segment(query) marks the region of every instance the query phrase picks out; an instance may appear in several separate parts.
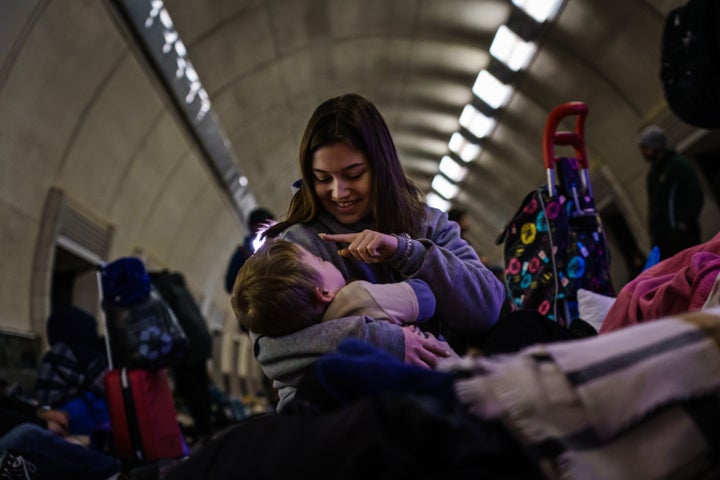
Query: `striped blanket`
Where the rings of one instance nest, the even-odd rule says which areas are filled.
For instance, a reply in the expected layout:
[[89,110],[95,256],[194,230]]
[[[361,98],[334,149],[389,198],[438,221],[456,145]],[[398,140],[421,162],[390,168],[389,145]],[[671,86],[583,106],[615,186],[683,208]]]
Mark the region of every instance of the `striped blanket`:
[[548,479],[671,479],[720,478],[720,306],[703,311],[679,315],[629,327],[608,334],[575,341],[533,346],[515,355],[447,360],[437,368],[455,375],[455,392],[472,414],[483,419],[500,419],[536,459]]

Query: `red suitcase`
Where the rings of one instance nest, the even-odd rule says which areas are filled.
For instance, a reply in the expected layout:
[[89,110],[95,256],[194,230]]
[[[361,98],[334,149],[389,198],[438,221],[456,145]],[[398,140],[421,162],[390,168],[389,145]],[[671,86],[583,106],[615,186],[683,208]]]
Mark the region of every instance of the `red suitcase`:
[[97,275],[101,315],[105,338],[109,368],[104,378],[105,393],[109,411],[114,455],[121,458],[139,460],[154,460],[176,458],[186,456],[188,452],[177,418],[173,397],[166,368],[126,368],[121,365],[114,369],[105,308],[103,304],[104,293],[101,275],[104,265],[100,265]]
[[104,378],[115,454],[122,458],[148,460],[179,458],[187,454],[181,431],[176,417],[176,413],[166,369],[129,369],[124,368],[110,370]]

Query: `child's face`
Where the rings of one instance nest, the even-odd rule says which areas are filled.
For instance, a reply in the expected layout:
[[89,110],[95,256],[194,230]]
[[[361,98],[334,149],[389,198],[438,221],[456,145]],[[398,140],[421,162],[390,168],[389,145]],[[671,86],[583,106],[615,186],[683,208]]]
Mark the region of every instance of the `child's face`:
[[336,266],[332,263],[314,255],[309,252],[300,245],[296,245],[300,251],[300,258],[302,263],[316,271],[320,275],[322,284],[320,287],[325,290],[334,294],[347,284],[342,274]]

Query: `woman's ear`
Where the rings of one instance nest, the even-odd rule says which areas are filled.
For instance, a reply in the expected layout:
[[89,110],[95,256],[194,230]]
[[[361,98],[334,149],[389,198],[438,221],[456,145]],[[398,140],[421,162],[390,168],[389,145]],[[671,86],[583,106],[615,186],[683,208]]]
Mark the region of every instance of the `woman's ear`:
[[325,290],[318,286],[314,289],[317,300],[321,303],[329,303],[335,298],[335,293],[327,290]]

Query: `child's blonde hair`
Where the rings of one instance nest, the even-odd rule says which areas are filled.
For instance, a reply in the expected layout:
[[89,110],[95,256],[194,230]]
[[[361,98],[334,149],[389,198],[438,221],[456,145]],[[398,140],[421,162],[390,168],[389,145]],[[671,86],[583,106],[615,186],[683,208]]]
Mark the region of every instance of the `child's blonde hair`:
[[231,302],[234,313],[240,325],[257,334],[272,336],[278,336],[288,334],[319,322],[324,311],[324,305],[315,297],[315,287],[320,285],[321,279],[318,272],[302,263],[300,248],[288,240],[268,239],[243,265],[238,272],[232,291]]

